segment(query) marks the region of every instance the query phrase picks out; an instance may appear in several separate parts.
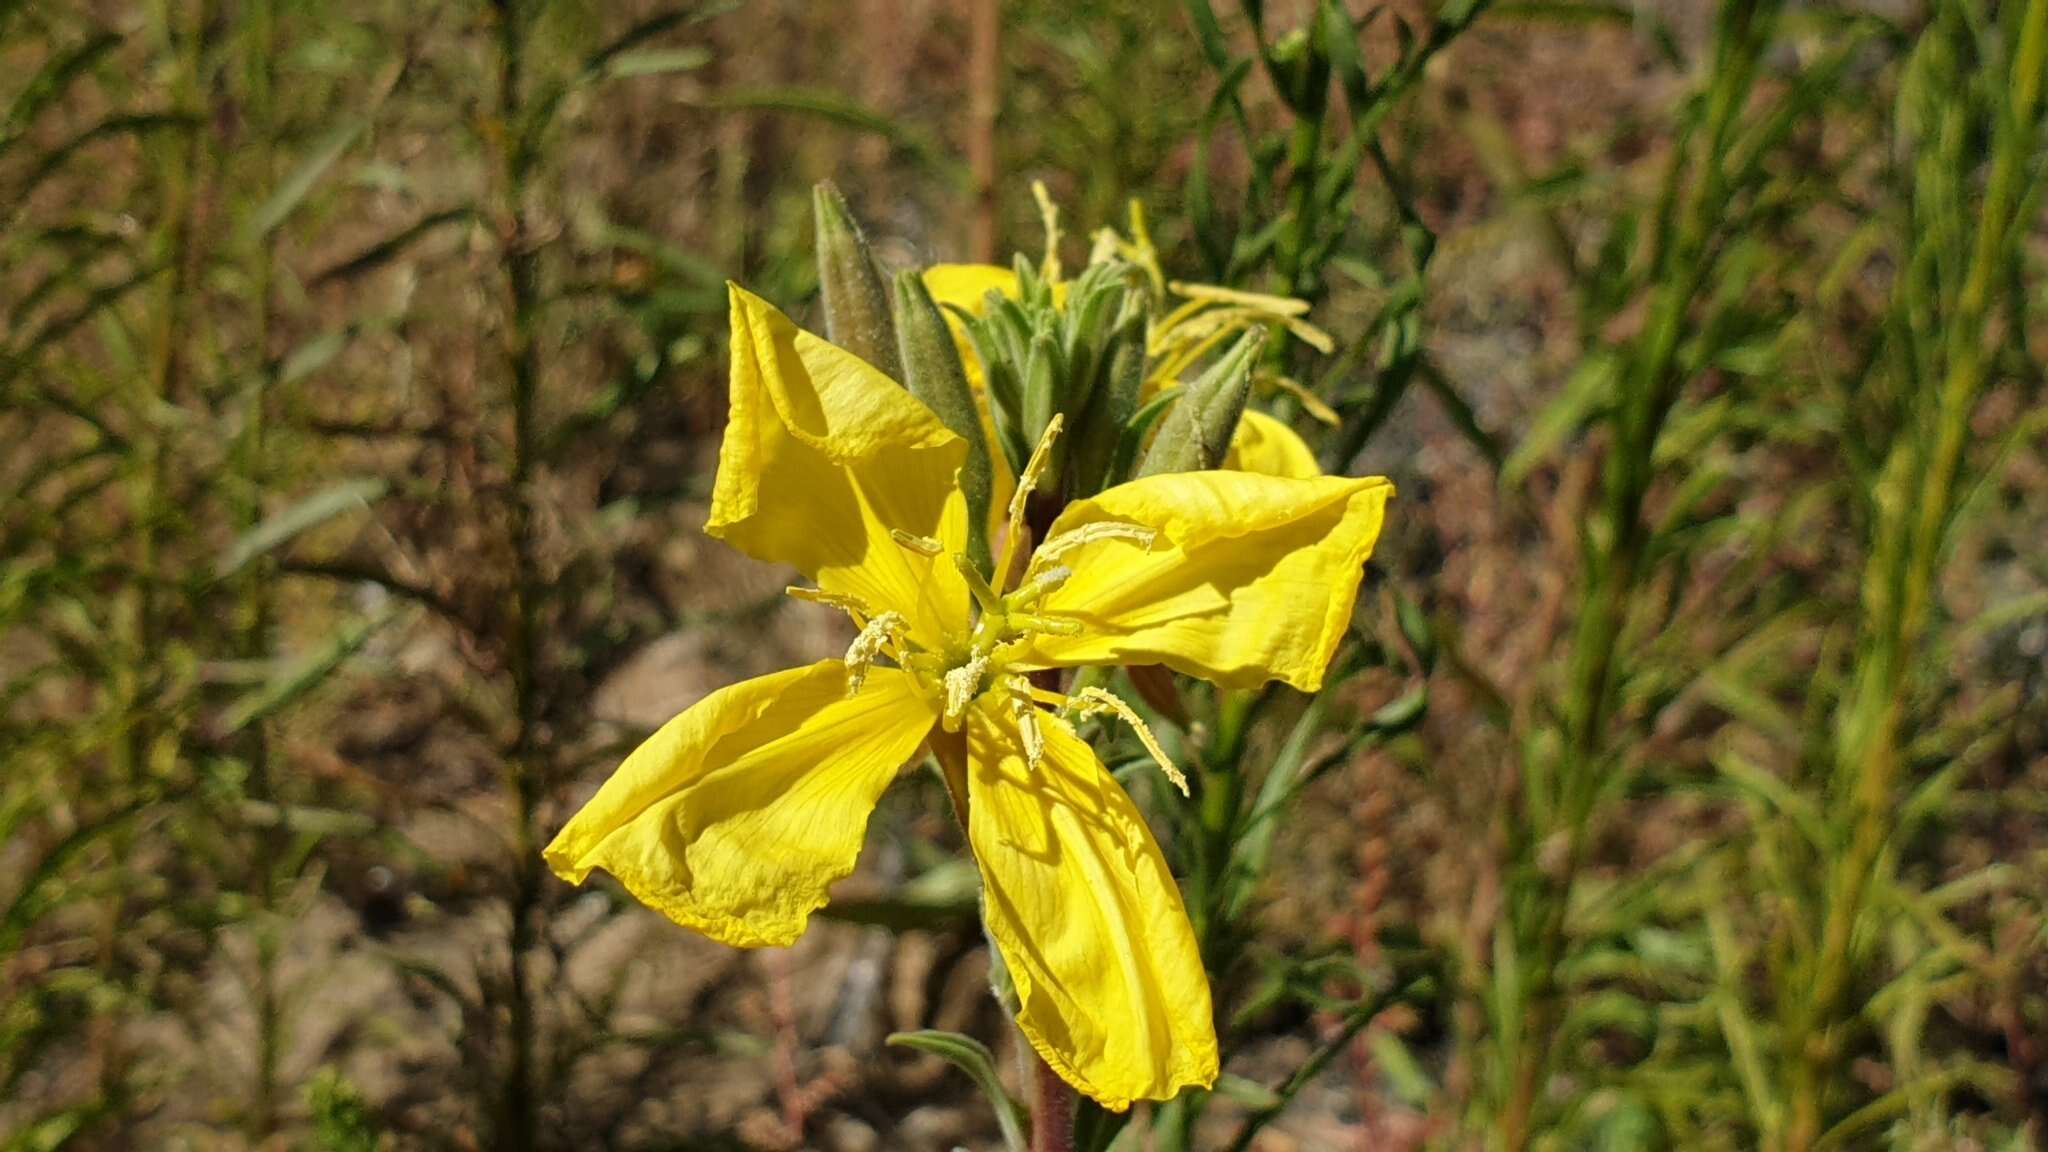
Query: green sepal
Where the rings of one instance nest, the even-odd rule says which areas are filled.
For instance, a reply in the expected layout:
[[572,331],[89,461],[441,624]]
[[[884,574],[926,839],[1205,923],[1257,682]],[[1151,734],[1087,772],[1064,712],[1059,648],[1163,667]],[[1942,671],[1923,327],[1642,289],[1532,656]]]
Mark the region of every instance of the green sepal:
[[995,448],[1002,452],[1013,475],[1020,472],[1030,448],[1022,427],[1020,364],[1023,358],[1009,322],[1016,308],[999,293],[991,291],[985,300],[983,315],[978,317],[957,308],[952,309],[961,322],[979,363],[996,436]]
[[[1027,441],[1035,448],[1055,414],[1060,412],[1066,377],[1065,360],[1055,335],[1050,330],[1040,330],[1032,336],[1025,362],[1022,399],[1023,429]],[[1054,443],[1040,491],[1057,492],[1065,455],[1066,441],[1064,437]]]
[[1107,344],[1104,370],[1083,416],[1078,423],[1069,460],[1069,492],[1078,498],[1093,495],[1123,480],[1117,468],[1118,448],[1124,431],[1138,410],[1145,377],[1147,358],[1144,310],[1136,294],[1125,297],[1122,313]]
[[840,193],[829,181],[814,185],[815,251],[827,336],[832,343],[855,355],[897,381],[903,378],[889,296],[861,230]]
[[968,453],[959,473],[959,485],[967,501],[970,557],[983,573],[992,569],[987,530],[993,485],[990,451],[965,368],[945,318],[916,271],[902,271],[895,277],[894,324],[906,388],[937,415],[942,423],[968,443]]
[[1247,331],[1231,348],[1197,379],[1181,387],[1182,396],[1164,418],[1135,475],[1144,476],[1219,468],[1227,453],[1249,395],[1252,371],[1265,341],[1265,330],[1256,328]]
[[1134,413],[1121,430],[1115,455],[1109,470],[1110,482],[1107,487],[1136,476],[1135,466],[1141,455],[1152,427],[1182,398],[1178,389],[1170,389],[1161,392],[1147,401]]

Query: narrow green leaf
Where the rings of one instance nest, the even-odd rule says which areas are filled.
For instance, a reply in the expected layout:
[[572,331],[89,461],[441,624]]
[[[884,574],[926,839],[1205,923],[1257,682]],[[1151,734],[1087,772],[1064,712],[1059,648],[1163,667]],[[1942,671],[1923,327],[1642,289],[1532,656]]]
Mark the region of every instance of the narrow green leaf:
[[347,279],[375,270],[399,256],[412,245],[429,234],[449,224],[470,222],[478,215],[470,206],[459,206],[429,214],[413,224],[345,259],[312,275],[307,282],[309,287],[318,286],[337,279]]
[[1006,1148],[1011,1152],[1026,1152],[1024,1117],[1018,1105],[1003,1088],[990,1049],[969,1036],[941,1030],[925,1030],[916,1032],[894,1033],[887,1037],[888,1044],[937,1055],[959,1067],[971,1077],[994,1109]]
[[395,611],[388,610],[376,616],[351,623],[340,630],[325,646],[296,662],[270,683],[231,706],[222,716],[220,726],[222,735],[232,735],[282,710],[322,683],[348,659],[361,649],[377,631],[396,616]]
[[832,92],[798,87],[774,87],[750,89],[729,89],[705,94],[699,101],[700,106],[713,109],[779,111],[812,115],[848,127],[877,134],[903,149],[927,168],[943,171],[953,167],[945,152],[929,138],[882,114]]
[[1185,0],[1185,6],[1204,56],[1211,66],[1219,70],[1227,69],[1231,63],[1228,44],[1216,15],[1207,0]]
[[69,51],[52,56],[27,84],[0,120],[0,155],[4,152],[35,117],[58,100],[76,79],[122,42],[122,37],[111,32],[102,32]]
[[818,913],[830,919],[888,928],[897,932],[911,929],[940,930],[971,923],[976,916],[980,892],[979,872],[971,861],[956,858],[930,869],[884,896],[868,899],[835,899]]
[[248,242],[259,240],[279,227],[303,201],[324,175],[347,151],[368,126],[363,120],[338,125],[319,141],[308,155],[253,213],[243,227],[243,239]]
[[276,383],[283,385],[298,383],[324,368],[343,350],[351,336],[350,329],[343,328],[322,332],[296,347],[285,357],[278,369]]
[[714,60],[714,53],[706,47],[692,46],[680,48],[625,53],[611,59],[605,69],[605,74],[612,78],[629,78],[671,74],[694,71]]
[[1376,710],[1367,723],[1369,727],[1383,734],[1392,735],[1407,731],[1419,723],[1427,708],[1428,698],[1427,681],[1418,683],[1400,696]]
[[1561,448],[1593,414],[1612,402],[1619,373],[1619,363],[1611,353],[1588,357],[1572,375],[1561,392],[1539,414],[1528,432],[1500,466],[1501,485],[1510,488],[1518,487],[1537,466]]
[[223,578],[238,571],[257,557],[265,554],[312,528],[345,513],[366,507],[386,492],[387,482],[380,478],[354,478],[323,488],[264,521],[237,539],[216,567],[216,578]]

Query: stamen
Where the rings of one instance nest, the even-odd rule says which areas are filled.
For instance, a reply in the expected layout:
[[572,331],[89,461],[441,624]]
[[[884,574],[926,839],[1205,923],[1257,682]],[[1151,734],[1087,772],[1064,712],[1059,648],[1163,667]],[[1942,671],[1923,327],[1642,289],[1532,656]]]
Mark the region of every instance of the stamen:
[[1063,428],[1063,414],[1056,413],[1048,423],[1038,444],[1034,449],[1017,481],[1008,511],[1008,528],[1000,557],[995,569],[992,586],[999,591],[1008,581],[1020,538],[1026,528],[1025,513],[1027,502],[1037,484],[1042,480],[1049,465],[1052,445]]
[[1192,300],[1203,300],[1249,307],[1278,316],[1304,316],[1312,307],[1307,301],[1296,298],[1238,290],[1212,284],[1172,281],[1168,287],[1176,294]]
[[1037,707],[1033,699],[1033,689],[1024,677],[1009,677],[1005,682],[1010,694],[1010,707],[1017,724],[1028,768],[1036,771],[1043,762],[1045,742]]
[[1157,356],[1181,326],[1209,306],[1208,302],[1200,300],[1185,300],[1166,315],[1153,323],[1149,329],[1148,342],[1148,356]]
[[1037,572],[1006,599],[1007,607],[1011,610],[1028,607],[1064,584],[1073,574],[1072,568],[1062,565],[1057,565]]
[[1013,612],[1007,618],[1013,630],[1019,633],[1043,633],[1062,636],[1078,635],[1084,629],[1081,621],[1060,615],[1020,613]]
[[1154,298],[1164,297],[1166,288],[1165,282],[1155,246],[1150,235],[1142,203],[1138,198],[1134,197],[1128,201],[1128,211],[1132,253],[1127,257],[1144,269],[1152,285]]
[[889,611],[876,616],[867,623],[848,648],[844,658],[847,681],[847,694],[849,698],[857,695],[875,659],[892,639],[900,638],[906,627],[906,620],[900,613]]
[[927,557],[937,557],[944,549],[943,544],[936,539],[913,535],[900,529],[891,529],[890,534],[893,541],[903,548]]
[[943,719],[945,730],[949,732],[958,731],[961,717],[979,690],[982,678],[990,668],[991,662],[989,656],[977,654],[966,663],[947,671],[942,678],[945,695]]
[[1067,697],[1067,706],[1082,716],[1113,714],[1130,726],[1141,744],[1183,796],[1191,795],[1187,779],[1164,750],[1147,724],[1129,704],[1108,690],[1095,686],[1087,686]]
[[1113,228],[1103,227],[1094,232],[1088,263],[1090,267],[1107,262],[1120,256],[1127,246]]
[[1059,227],[1059,210],[1042,180],[1033,180],[1032,192],[1039,208],[1046,241],[1046,252],[1042,266],[1042,276],[1050,285],[1061,283],[1062,271],[1058,251],[1061,234]]
[[874,614],[864,600],[854,595],[798,586],[785,587],[785,594],[796,600],[824,605],[845,612],[854,619],[857,626],[864,627]]
[[1330,354],[1335,348],[1335,341],[1327,332],[1309,322],[1292,317],[1282,317],[1281,322],[1291,334],[1320,353],[1326,355]]
[[1154,529],[1130,522],[1105,520],[1089,523],[1050,537],[1034,552],[1034,563],[1041,564],[1056,560],[1068,552],[1087,544],[1103,540],[1126,540],[1148,551],[1156,541],[1157,533]]
[[1271,308],[1260,302],[1287,299],[1252,293],[1236,293],[1231,290],[1175,283],[1176,291],[1199,289],[1210,294],[1187,300],[1152,328],[1147,347],[1149,357],[1156,361],[1149,374],[1156,379],[1174,379],[1190,364],[1236,332],[1268,323],[1279,323],[1300,340],[1324,355],[1334,350],[1334,340],[1321,329],[1299,317],[1308,306],[1297,301],[1298,308]]
[[1333,427],[1341,425],[1341,418],[1335,410],[1298,381],[1288,376],[1275,374],[1258,376],[1258,381],[1268,384],[1295,397],[1309,415],[1320,422]]
[[1002,598],[991,586],[986,578],[965,554],[955,553],[952,557],[954,564],[965,580],[974,598],[986,615],[1000,614],[1003,608]]
[[1157,333],[1148,349],[1155,356],[1191,347],[1202,348],[1211,347],[1218,341],[1246,328],[1287,319],[1273,316],[1249,308],[1232,306],[1211,308],[1185,318],[1171,328]]

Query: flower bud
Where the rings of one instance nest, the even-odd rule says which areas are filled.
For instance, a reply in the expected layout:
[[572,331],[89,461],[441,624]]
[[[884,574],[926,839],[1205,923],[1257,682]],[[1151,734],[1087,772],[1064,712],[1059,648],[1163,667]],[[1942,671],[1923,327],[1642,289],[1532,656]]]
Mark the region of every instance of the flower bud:
[[990,451],[958,348],[943,316],[917,272],[904,271],[895,276],[894,325],[906,388],[937,415],[944,425],[968,442],[968,455],[959,472],[959,485],[967,500],[970,555],[984,573],[991,567],[986,525],[993,491]]
[[1234,435],[1250,390],[1252,371],[1263,345],[1266,331],[1255,327],[1247,332],[1199,378],[1181,387],[1181,397],[1161,421],[1159,430],[1136,472],[1140,476],[1220,468]]
[[840,192],[827,181],[814,186],[814,203],[816,259],[828,340],[861,358],[893,379],[901,379],[902,372],[892,318],[889,297],[863,235]]
[[[1043,436],[1054,415],[1062,413],[1062,401],[1067,375],[1059,342],[1050,331],[1040,330],[1032,335],[1025,364],[1022,399],[1023,428],[1027,439],[1034,443]],[[1066,447],[1063,439],[1055,442],[1045,484],[1045,491],[1058,491]]]
[[1108,341],[1104,355],[1106,364],[1083,417],[1077,423],[1069,460],[1069,490],[1076,496],[1090,496],[1124,479],[1111,474],[1121,436],[1139,407],[1147,362],[1146,329],[1142,299],[1135,292],[1125,298],[1123,310]]

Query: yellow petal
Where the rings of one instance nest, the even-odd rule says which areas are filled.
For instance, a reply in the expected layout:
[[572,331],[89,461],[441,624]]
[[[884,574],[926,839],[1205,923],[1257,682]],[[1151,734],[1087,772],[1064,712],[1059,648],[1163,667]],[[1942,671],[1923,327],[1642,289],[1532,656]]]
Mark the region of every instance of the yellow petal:
[[1073,575],[1039,604],[1041,614],[1070,617],[1083,625],[1075,636],[1039,635],[1025,662],[1051,666],[1157,663],[1231,687],[1251,687],[1273,678],[1310,692],[1316,689],[1350,618],[1362,572],[1379,532],[1392,485],[1383,478],[1280,478],[1240,472],[1209,471],[1146,477],[1068,506],[1047,534],[1051,546],[1065,533],[1102,521],[1141,526],[1157,534],[1149,544],[1107,533],[1057,554]]
[[928,267],[922,274],[926,288],[942,308],[951,305],[978,316],[982,314],[986,295],[991,290],[1014,299],[1018,290],[1017,276],[1012,269],[993,265],[971,264],[939,264]]
[[634,751],[544,851],[548,864],[564,880],[580,884],[595,867],[611,873],[639,900],[683,925],[732,946],[786,945],[798,939],[811,912],[826,903],[828,887],[853,869],[869,815],[886,786],[932,728],[936,712],[903,671],[872,669],[859,695],[847,699],[844,665],[835,660],[748,680],[719,690],[677,716]]
[[967,446],[907,391],[858,358],[804,331],[766,301],[734,285],[731,289],[731,404],[706,531],[760,559],[792,565],[829,591],[858,597],[876,613],[893,610],[905,615],[918,639],[933,647],[967,622],[968,591],[947,557],[922,555],[897,543],[891,532],[942,541],[955,551],[965,539],[965,506],[954,481]]
[[1223,464],[1224,469],[1300,479],[1316,478],[1322,474],[1313,454],[1302,439],[1285,423],[1262,412],[1247,408],[1243,414]]
[[1037,719],[1046,744],[1038,767],[1026,766],[1015,717],[986,697],[969,713],[968,833],[984,883],[984,918],[1009,970],[1020,1000],[1020,1027],[1041,1058],[1070,1083],[1108,1108],[1121,1111],[1136,1099],[1169,1099],[1185,1086],[1210,1086],[1218,1071],[1218,1057],[1207,979],[1179,891],[1141,814],[1084,743],[1062,721],[1042,712]]

